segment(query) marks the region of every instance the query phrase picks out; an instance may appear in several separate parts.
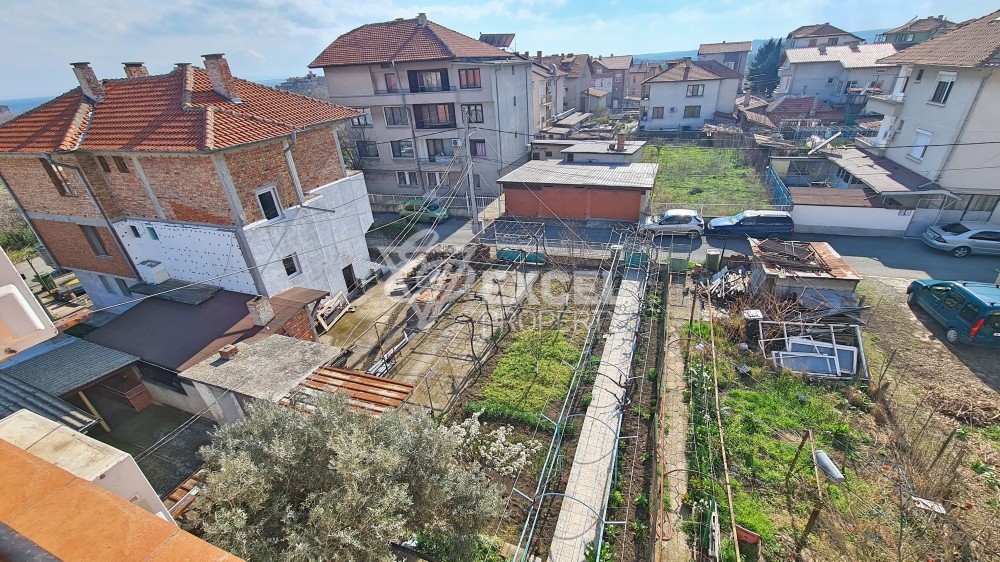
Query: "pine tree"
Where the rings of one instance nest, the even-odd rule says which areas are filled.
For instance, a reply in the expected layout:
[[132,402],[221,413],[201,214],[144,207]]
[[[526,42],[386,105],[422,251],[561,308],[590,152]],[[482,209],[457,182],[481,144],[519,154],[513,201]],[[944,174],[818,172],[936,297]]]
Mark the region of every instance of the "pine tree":
[[751,86],[751,92],[766,95],[774,91],[778,84],[778,69],[784,53],[783,40],[772,38],[765,42],[756,53],[748,71],[748,81]]

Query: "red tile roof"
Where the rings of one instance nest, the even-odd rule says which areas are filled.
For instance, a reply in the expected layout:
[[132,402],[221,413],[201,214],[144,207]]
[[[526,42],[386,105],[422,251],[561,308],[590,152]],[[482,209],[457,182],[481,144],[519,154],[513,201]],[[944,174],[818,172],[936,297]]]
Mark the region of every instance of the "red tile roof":
[[698,55],[718,54],[740,52],[750,52],[752,49],[752,41],[742,41],[740,42],[729,42],[700,44],[698,51]]
[[512,58],[511,54],[430,21],[421,27],[418,17],[363,25],[340,36],[310,63],[310,68],[381,63],[430,60],[442,60],[458,58]]
[[898,53],[879,60],[878,62],[888,64],[916,64],[938,66],[973,67],[991,67],[1000,66],[1000,11],[996,11],[983,17],[962,24],[956,29],[934,38],[914,45]]
[[633,55],[627,55],[623,56],[615,56],[601,57],[596,59],[592,59],[593,64],[600,66],[608,70],[624,70],[629,69],[632,63]]
[[689,60],[687,65],[684,61],[672,65],[665,70],[644,81],[643,84],[669,82],[697,81],[727,79],[738,79],[743,78],[741,74],[714,60]]
[[583,72],[584,68],[593,59],[587,54],[578,54],[576,55],[551,55],[542,57],[542,63],[547,66],[551,64],[556,65],[557,69],[566,73],[569,78],[579,78]]
[[[801,26],[788,34],[787,38],[821,37],[843,35],[854,35],[848,32],[826,23]],[[855,36],[860,40],[860,37]]]
[[188,66],[163,75],[103,81],[106,97],[97,103],[92,103],[76,88],[39,107],[0,126],[0,152],[24,152],[47,153],[69,150],[103,150],[197,152],[220,149],[277,137],[318,124],[351,118],[359,113],[355,110],[234,78],[235,88],[243,103],[236,104],[215,93],[205,70]]
[[895,33],[908,32],[916,32],[942,30],[948,30],[955,29],[959,25],[943,18],[935,17],[926,17],[928,18],[914,19],[903,25],[885,32],[886,35]]
[[[768,128],[778,128],[784,119],[817,119],[825,123],[844,120],[844,113],[833,108],[821,100],[817,100],[817,96],[800,97],[796,96],[784,96],[769,103],[755,96],[751,96],[749,106],[743,106],[744,99],[742,95],[736,99],[736,112],[744,115],[747,120]],[[809,114],[815,103],[815,112],[811,117]]]

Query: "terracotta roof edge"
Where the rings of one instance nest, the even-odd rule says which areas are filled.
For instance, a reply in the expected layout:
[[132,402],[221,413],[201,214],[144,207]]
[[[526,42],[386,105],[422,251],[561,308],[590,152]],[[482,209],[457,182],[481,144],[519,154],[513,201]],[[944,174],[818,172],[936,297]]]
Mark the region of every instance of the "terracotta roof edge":
[[[354,108],[338,104],[325,100],[308,96],[255,82],[250,80],[234,77],[235,81],[251,84],[252,86],[264,88],[282,94],[295,97],[312,102],[320,103],[328,105],[332,107],[355,113],[355,116],[360,116],[363,112]],[[345,116],[342,120],[346,120],[352,117]]]
[[[82,95],[81,100],[76,113],[70,126],[67,130],[59,146],[59,150],[74,150],[79,148],[83,143],[92,120],[94,109],[94,105],[84,100]],[[84,130],[80,131],[76,142],[71,146],[67,146],[71,138],[81,126]]]
[[215,114],[216,108],[213,106],[209,106],[205,108],[204,123],[204,132],[202,145],[205,150],[215,150],[215,133],[214,129],[215,123]]

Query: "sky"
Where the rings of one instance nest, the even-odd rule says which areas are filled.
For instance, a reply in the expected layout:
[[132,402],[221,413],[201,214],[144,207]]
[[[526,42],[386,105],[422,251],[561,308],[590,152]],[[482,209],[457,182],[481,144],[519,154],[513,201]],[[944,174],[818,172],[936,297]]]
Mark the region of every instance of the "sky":
[[896,27],[915,16],[944,15],[955,23],[983,15],[1000,7],[995,1],[903,0],[604,0],[440,0],[430,3],[387,0],[104,0],[91,2],[60,0],[24,0],[4,3],[0,36],[0,100],[57,95],[78,85],[69,63],[90,61],[101,79],[123,77],[122,61],[144,61],[152,74],[168,72],[177,61],[202,65],[202,54],[224,52],[235,76],[256,80],[305,75],[308,63],[339,35],[363,24],[426,13],[430,20],[474,37],[483,32],[516,34],[515,46],[518,51],[571,52],[595,55],[632,54],[696,49],[700,43],[783,37],[801,25],[828,22],[849,32]]

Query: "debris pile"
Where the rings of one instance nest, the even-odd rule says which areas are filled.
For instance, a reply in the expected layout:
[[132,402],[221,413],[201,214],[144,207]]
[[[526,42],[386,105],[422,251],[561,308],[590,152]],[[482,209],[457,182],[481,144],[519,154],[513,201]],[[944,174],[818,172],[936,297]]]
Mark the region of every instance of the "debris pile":
[[862,317],[862,312],[871,308],[864,304],[864,298],[859,299],[855,292],[824,289],[805,288],[801,293],[795,296],[797,309],[788,315],[784,320],[812,321],[824,323],[843,324],[855,324],[862,325],[866,322]]

